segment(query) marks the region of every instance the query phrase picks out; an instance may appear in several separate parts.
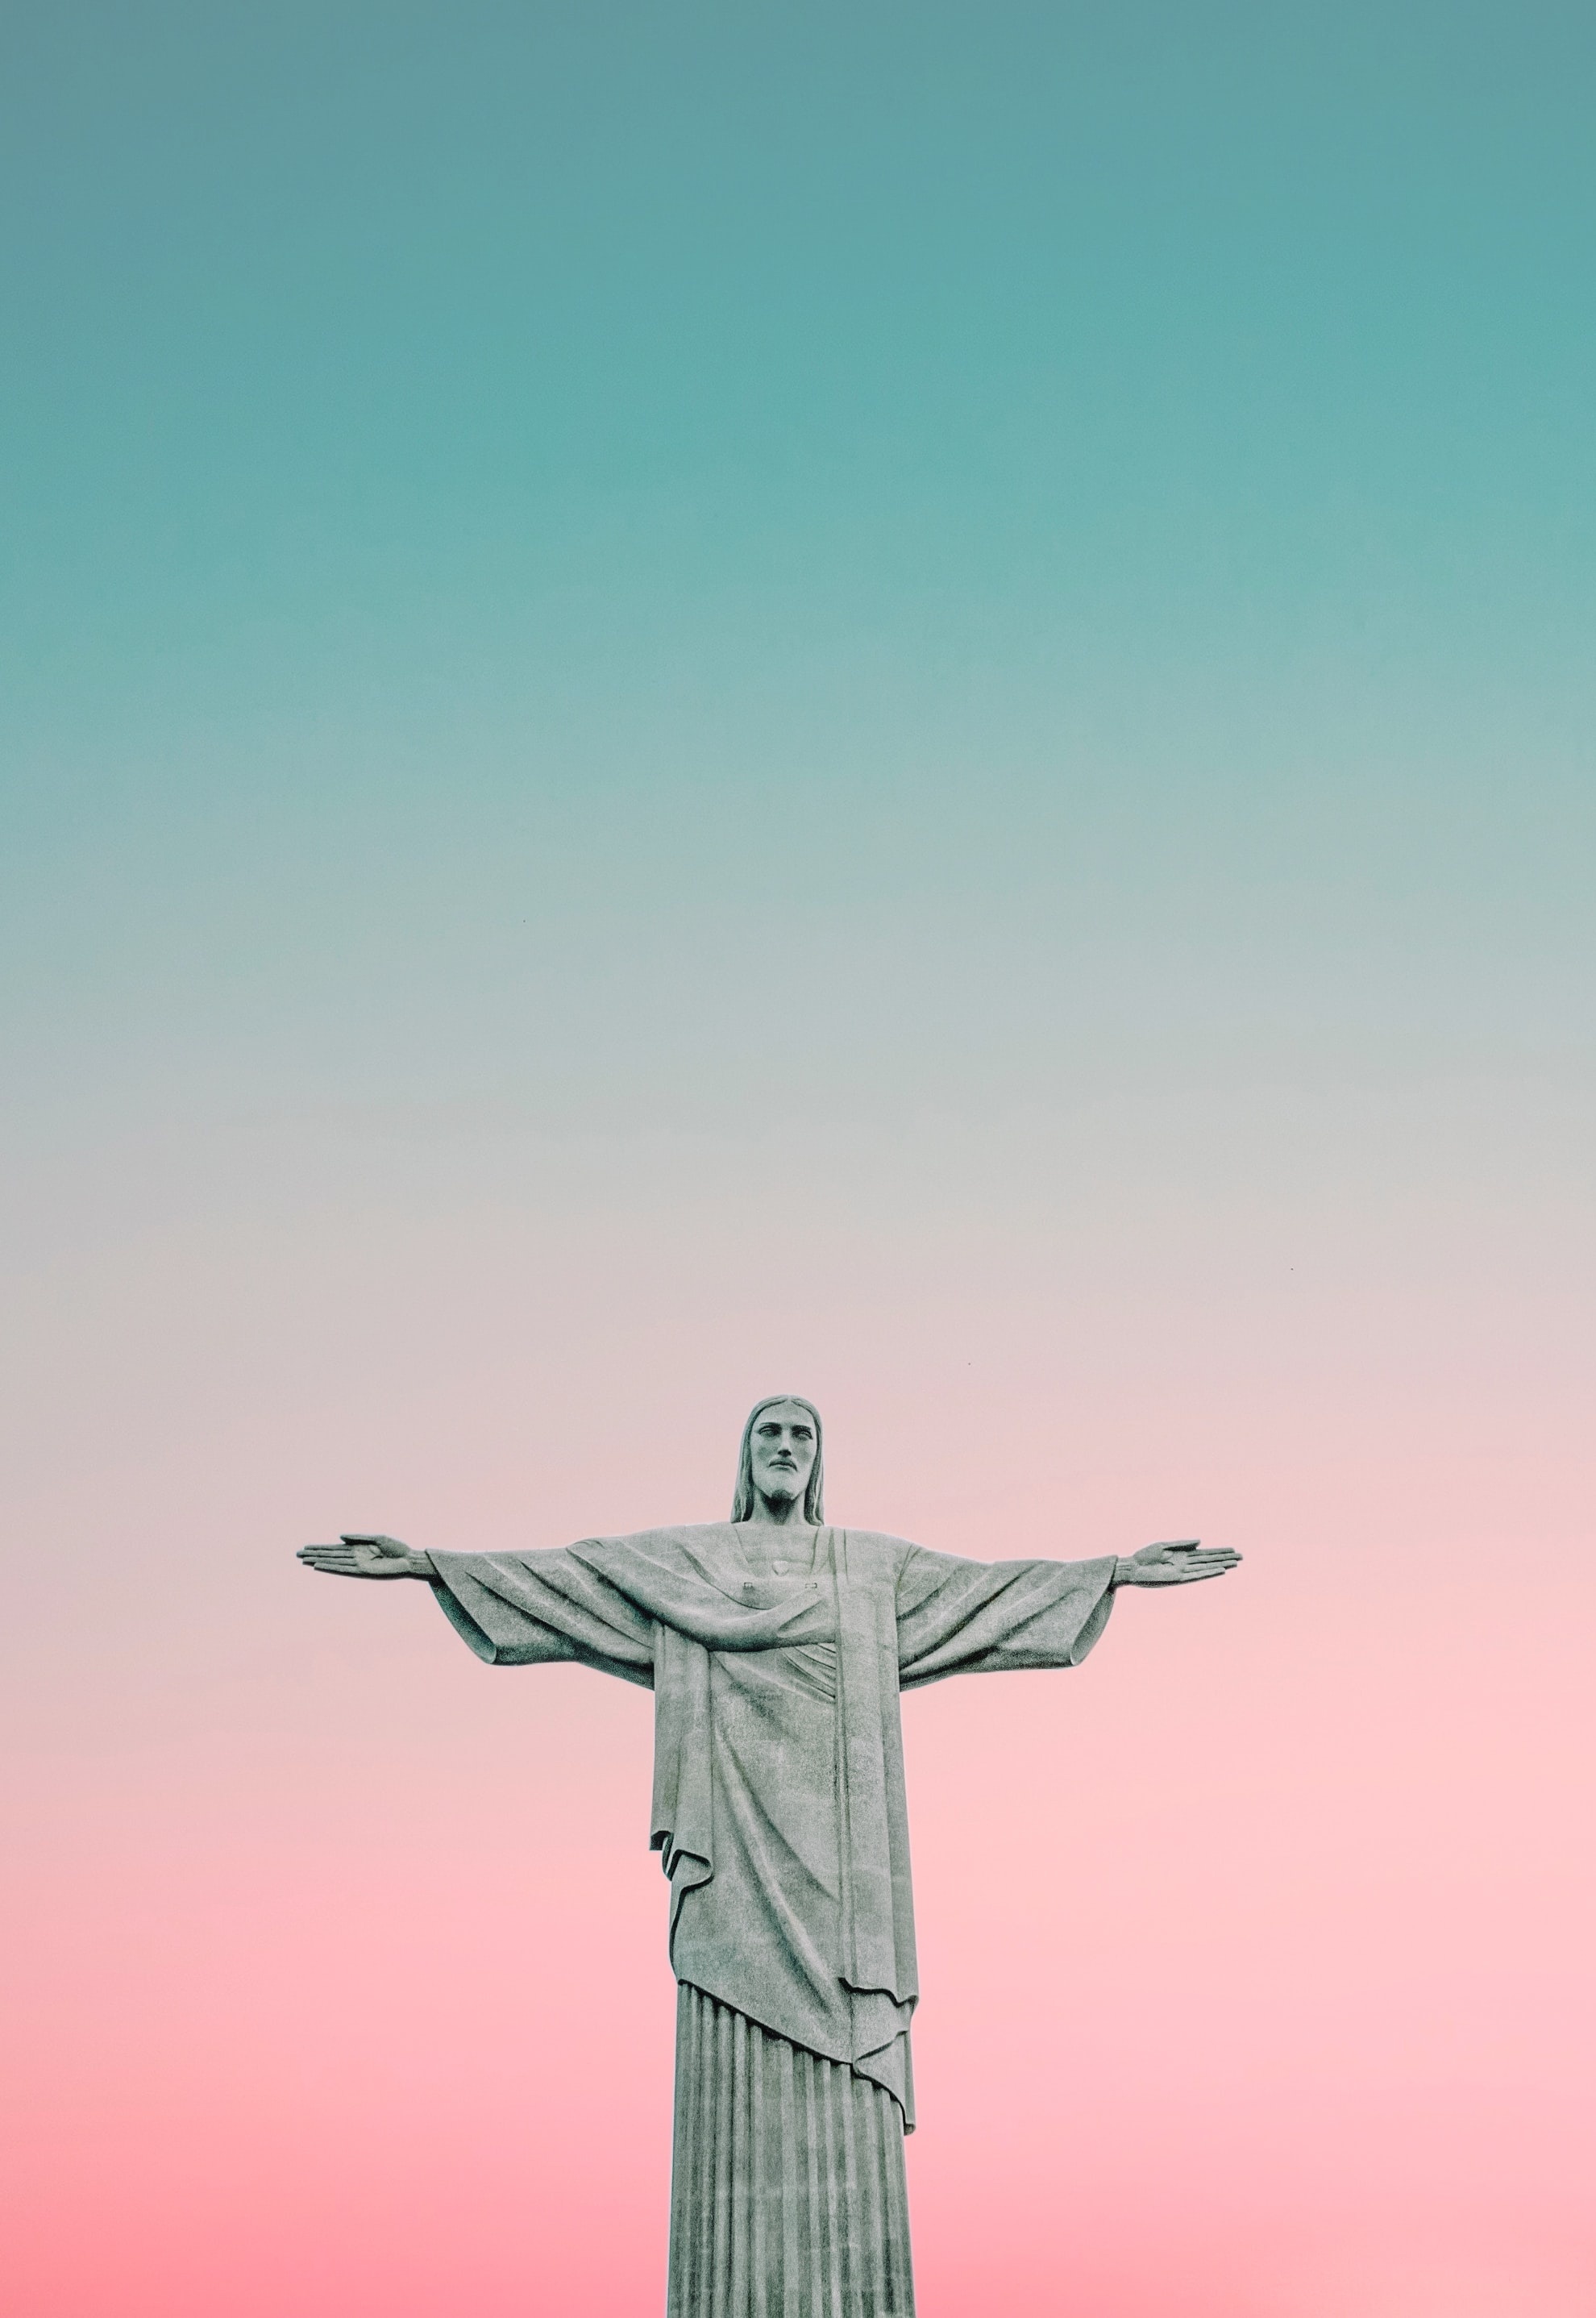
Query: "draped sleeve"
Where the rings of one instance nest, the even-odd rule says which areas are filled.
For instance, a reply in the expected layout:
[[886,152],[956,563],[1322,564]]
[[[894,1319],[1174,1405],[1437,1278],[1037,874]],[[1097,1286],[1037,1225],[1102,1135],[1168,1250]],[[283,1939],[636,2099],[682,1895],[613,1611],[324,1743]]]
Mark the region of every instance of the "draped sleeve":
[[900,1688],[910,1688],[956,1674],[1066,1667],[1080,1664],[1104,1631],[1112,1605],[1116,1556],[1079,1562],[1031,1559],[986,1563],[910,1547],[899,1571],[897,1588]]
[[476,1655],[492,1666],[575,1661],[651,1688],[654,1661],[654,1621],[607,1578],[583,1561],[573,1548],[517,1554],[434,1553],[430,1557],[438,1579],[435,1590],[444,1613]]

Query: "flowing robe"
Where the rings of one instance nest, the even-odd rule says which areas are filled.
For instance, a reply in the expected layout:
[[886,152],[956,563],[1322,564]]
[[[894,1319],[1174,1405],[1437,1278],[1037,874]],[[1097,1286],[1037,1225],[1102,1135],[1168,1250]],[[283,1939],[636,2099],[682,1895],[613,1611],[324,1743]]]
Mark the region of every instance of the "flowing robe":
[[[1034,1559],[989,1564],[932,1552],[883,1534],[829,1528],[813,1538],[813,1565],[774,1574],[751,1563],[731,1523],[660,1530],[525,1554],[435,1554],[441,1606],[476,1653],[493,1665],[578,1661],[655,1690],[652,1839],[670,1883],[669,1958],[681,1988],[671,2309],[857,2311],[893,2318],[912,2309],[901,2193],[901,2134],[915,2123],[909,2027],[918,1993],[899,1693],[955,1674],[1078,1665],[1104,1629],[1112,1603],[1113,1556],[1074,1564]],[[758,2128],[725,2130],[743,2154],[716,2157],[731,2219],[704,2221],[702,2187],[689,2215],[681,2204],[716,2103],[681,2076],[687,2044],[757,2107],[764,2067],[792,2110],[798,2065],[815,2116],[842,2102],[832,2134],[852,2169],[857,2135],[880,2138],[879,2098],[854,2113],[849,2080],[889,2096],[898,2118],[896,2173],[884,2176],[879,2247],[860,2249],[842,2189],[830,2201],[844,2220],[804,2219],[831,2266],[835,2292],[814,2301],[806,2252],[801,2299],[791,2247],[761,2251],[765,2189],[737,2178],[758,2174]],[[772,2125],[771,2231],[797,2229],[780,2177],[805,2161]],[[749,2246],[738,2256],[736,2229],[750,2212]]]

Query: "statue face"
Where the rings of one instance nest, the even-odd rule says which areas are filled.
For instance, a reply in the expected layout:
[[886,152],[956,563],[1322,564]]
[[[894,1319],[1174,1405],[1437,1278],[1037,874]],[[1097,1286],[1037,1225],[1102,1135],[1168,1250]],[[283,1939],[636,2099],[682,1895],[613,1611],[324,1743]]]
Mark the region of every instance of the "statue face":
[[778,1402],[762,1411],[754,1427],[749,1446],[755,1487],[766,1497],[786,1500],[802,1498],[815,1460],[818,1446],[813,1421],[807,1411],[791,1402]]

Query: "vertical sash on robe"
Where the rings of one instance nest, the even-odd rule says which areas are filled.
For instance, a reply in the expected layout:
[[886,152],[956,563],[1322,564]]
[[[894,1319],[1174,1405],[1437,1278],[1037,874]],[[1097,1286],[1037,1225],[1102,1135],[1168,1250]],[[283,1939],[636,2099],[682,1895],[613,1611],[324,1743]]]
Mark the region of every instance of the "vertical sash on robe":
[[[899,1696],[901,1689],[959,1673],[1077,1665],[1100,1635],[1112,1602],[1113,1556],[1079,1564],[1032,1559],[990,1565],[937,1554],[875,1532],[822,1531],[811,1572],[777,1578],[751,1576],[731,1524],[590,1541],[554,1553],[434,1556],[444,1610],[473,1649],[495,1664],[575,1658],[655,1688],[655,1765],[650,1834],[670,1882],[670,1952],[677,1975],[779,2036],[883,2085],[913,2126],[909,2022],[919,1997]],[[752,1774],[738,1754],[740,1731],[766,1769]]]

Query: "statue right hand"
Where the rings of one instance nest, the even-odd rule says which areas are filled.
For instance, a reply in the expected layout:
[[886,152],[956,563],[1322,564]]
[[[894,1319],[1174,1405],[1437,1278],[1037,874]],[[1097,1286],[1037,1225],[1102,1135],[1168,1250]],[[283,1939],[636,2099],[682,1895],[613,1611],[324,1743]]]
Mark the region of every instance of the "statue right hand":
[[399,1540],[376,1533],[343,1533],[337,1544],[309,1544],[300,1550],[297,1558],[309,1568],[326,1574],[372,1579],[416,1578],[431,1579],[435,1574],[428,1555],[410,1549]]
[[1114,1586],[1162,1586],[1192,1583],[1222,1576],[1239,1565],[1242,1556],[1230,1548],[1204,1549],[1196,1540],[1163,1541],[1144,1546],[1134,1554],[1117,1559]]

